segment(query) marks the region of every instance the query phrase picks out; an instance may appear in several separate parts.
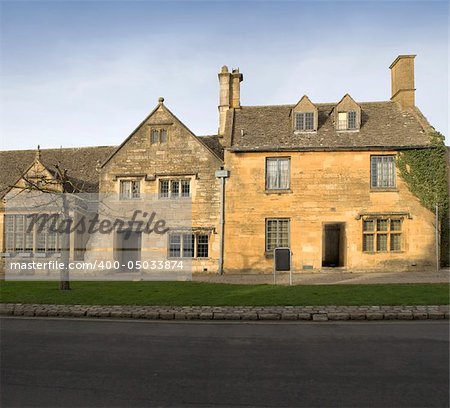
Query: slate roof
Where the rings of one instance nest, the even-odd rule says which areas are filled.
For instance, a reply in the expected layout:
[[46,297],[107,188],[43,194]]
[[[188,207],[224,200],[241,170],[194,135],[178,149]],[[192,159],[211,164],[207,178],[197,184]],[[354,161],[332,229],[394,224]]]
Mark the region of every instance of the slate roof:
[[337,103],[324,103],[316,104],[318,111],[318,130],[314,132],[293,132],[291,111],[295,105],[261,106],[244,106],[240,109],[230,110],[227,119],[232,126],[228,125],[228,138],[231,138],[231,150],[242,151],[263,150],[267,151],[282,150],[327,150],[381,148],[401,148],[426,146],[430,144],[429,136],[426,131],[430,126],[425,118],[417,108],[406,111],[401,111],[395,102],[371,102],[359,103],[362,109],[361,126],[360,131],[336,131],[334,124],[334,116],[333,109]]
[[[55,171],[55,164],[60,163],[61,168],[68,170],[67,175],[74,183],[82,188],[83,192],[94,192],[98,191],[99,176],[96,170],[97,162],[103,162],[118,147],[114,146],[99,146],[95,147],[44,149],[41,150],[41,162],[51,171]],[[9,150],[5,151],[0,151],[0,197],[4,195],[8,190],[10,186],[15,184],[34,161],[36,154],[36,150]]]
[[198,139],[211,150],[220,158],[223,160],[224,159],[224,155],[223,148],[219,140],[219,136],[217,135],[212,135],[210,136],[197,136],[197,140]]

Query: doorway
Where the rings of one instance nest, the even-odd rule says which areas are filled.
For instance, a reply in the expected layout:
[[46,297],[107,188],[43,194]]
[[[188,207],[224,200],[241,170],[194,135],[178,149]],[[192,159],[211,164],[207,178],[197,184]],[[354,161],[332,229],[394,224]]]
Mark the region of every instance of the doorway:
[[116,248],[117,252],[117,259],[120,263],[120,269],[123,271],[137,271],[137,261],[141,261],[141,237],[142,233],[140,232],[126,230],[124,231],[117,232],[117,244]]
[[344,266],[345,247],[344,243],[345,233],[345,224],[341,223],[336,223],[332,224],[323,224],[323,232],[322,259],[322,267],[340,267]]

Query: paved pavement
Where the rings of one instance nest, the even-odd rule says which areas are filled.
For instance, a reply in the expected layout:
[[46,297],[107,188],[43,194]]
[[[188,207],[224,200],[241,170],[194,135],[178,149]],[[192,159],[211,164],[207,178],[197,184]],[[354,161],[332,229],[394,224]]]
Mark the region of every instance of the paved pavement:
[[246,321],[261,320],[310,320],[317,321],[340,320],[434,320],[449,319],[449,305],[405,306],[126,306],[94,305],[62,305],[40,304],[0,304],[0,315],[12,316],[43,317],[131,318],[153,320],[242,320]]
[[1,320],[1,408],[30,406],[37,407],[319,407],[398,407],[449,407],[449,336],[447,322],[389,322],[348,324],[344,322],[324,325],[313,323],[292,324],[288,323],[159,323],[140,321],[122,322],[63,319],[22,319],[6,318]]
[[[319,285],[324,284],[368,284],[401,283],[450,283],[450,268],[445,268],[438,271],[384,272],[348,272],[337,269],[328,269],[315,273],[293,273],[293,284]],[[222,275],[210,274],[193,274],[193,281],[217,283],[244,284],[272,284],[274,279],[272,274],[249,274],[226,274]],[[277,273],[277,283],[282,284],[289,284],[289,274],[283,273]]]

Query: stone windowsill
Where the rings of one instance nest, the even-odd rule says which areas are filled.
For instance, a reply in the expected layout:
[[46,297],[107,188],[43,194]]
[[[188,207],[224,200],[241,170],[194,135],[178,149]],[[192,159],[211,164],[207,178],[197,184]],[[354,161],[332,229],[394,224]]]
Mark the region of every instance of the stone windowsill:
[[279,194],[277,195],[284,194],[291,194],[293,193],[291,189],[282,189],[276,190],[278,189],[269,190],[267,189],[263,192],[268,195],[271,194]]
[[386,192],[399,192],[399,189],[397,188],[371,188],[370,191],[371,193]]

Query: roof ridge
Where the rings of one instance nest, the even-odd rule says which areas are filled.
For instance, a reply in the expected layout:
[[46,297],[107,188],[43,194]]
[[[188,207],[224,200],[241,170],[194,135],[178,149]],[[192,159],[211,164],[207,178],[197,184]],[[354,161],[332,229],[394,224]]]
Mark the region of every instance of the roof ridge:
[[[275,104],[271,105],[242,105],[241,108],[262,108],[281,107],[294,107],[297,105],[295,104]],[[356,103],[361,104],[378,104],[395,103],[389,100],[382,100],[380,101],[366,101],[362,102],[356,101]],[[336,105],[340,102],[338,101],[334,101],[336,102],[312,102],[314,105],[319,106],[332,105]]]
[[[281,104],[277,105],[241,105],[241,108],[256,108],[273,107],[293,107],[296,105],[294,104]],[[235,109],[239,111],[239,108]]]
[[[88,149],[109,148],[113,148],[118,146],[116,145],[103,145],[99,146],[83,146],[71,147],[49,148],[41,149],[40,148],[41,152],[46,151],[56,151],[65,150],[84,149]],[[35,149],[2,149],[0,152],[34,152],[37,150]]]

